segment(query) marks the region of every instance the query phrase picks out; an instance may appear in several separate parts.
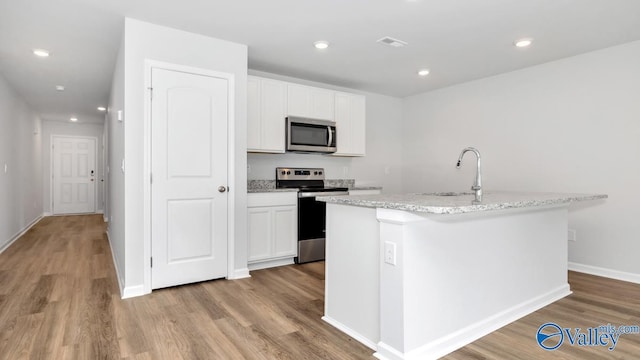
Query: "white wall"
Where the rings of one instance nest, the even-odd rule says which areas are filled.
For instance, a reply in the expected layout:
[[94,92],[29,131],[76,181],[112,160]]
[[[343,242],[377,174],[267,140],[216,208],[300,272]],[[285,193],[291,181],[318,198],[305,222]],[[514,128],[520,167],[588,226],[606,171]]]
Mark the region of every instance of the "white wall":
[[51,139],[52,135],[74,136],[93,137],[97,139],[96,156],[96,212],[102,212],[104,208],[103,192],[101,179],[104,179],[103,159],[102,152],[103,140],[102,136],[103,132],[103,124],[75,123],[68,123],[57,121],[50,121],[46,120],[42,122],[42,156],[43,162],[42,171],[43,175],[42,179],[43,183],[43,209],[45,213],[52,213],[51,180],[51,172],[52,168],[51,157]]
[[[41,121],[22,99],[0,75],[0,251],[4,250],[20,233],[41,216],[42,212],[42,165],[41,156],[42,136]],[[3,171],[6,163],[7,172]]]
[[124,141],[125,135],[123,122],[118,120],[118,112],[124,110],[124,98],[125,94],[124,83],[125,70],[124,65],[124,34],[117,56],[113,77],[107,116],[105,120],[105,127],[107,135],[107,164],[106,175],[107,189],[106,210],[105,215],[108,221],[108,234],[120,287],[123,294],[125,282],[125,194],[124,188],[125,184],[124,174],[121,168],[121,163],[124,158]]
[[[114,165],[125,159],[124,189],[116,178],[116,184],[111,186],[113,207],[111,214],[121,213],[124,218],[124,233],[121,233],[122,224],[111,224],[119,230],[109,234],[120,257],[116,261],[121,263],[124,256],[124,265],[120,264],[125,293],[138,294],[145,284],[145,269],[148,269],[149,259],[145,254],[145,242],[149,240],[149,229],[144,226],[149,216],[145,189],[149,178],[146,168],[149,155],[145,144],[149,144],[149,134],[145,133],[144,119],[145,113],[145,60],[151,60],[230,73],[235,77],[234,111],[235,124],[230,127],[235,161],[230,164],[231,190],[229,198],[234,209],[230,217],[235,223],[228,229],[234,255],[230,261],[238,271],[247,270],[246,225],[246,107],[247,51],[246,46],[126,18],[124,36],[124,123],[115,125],[111,132],[115,138],[112,142],[112,174],[117,171]],[[122,89],[115,89],[112,98],[120,99]],[[124,145],[124,152],[120,158],[116,147]],[[124,207],[116,204],[124,199]],[[123,132],[117,126],[124,126]],[[117,249],[122,244],[124,249]],[[122,76],[117,72],[116,77]]]
[[613,270],[623,277],[640,279],[640,240],[640,222],[637,217],[640,200],[640,120],[640,41],[627,44],[407,98],[404,104],[403,136],[404,148],[403,170],[405,191],[450,191],[469,190],[475,171],[473,154],[467,154],[461,170],[454,169],[460,150],[467,146],[476,146],[483,155],[484,189],[561,192],[602,193],[610,195],[608,200],[576,205],[571,209],[569,227],[577,230],[577,241],[569,243],[569,257],[571,262],[582,264],[602,272]]
[[402,117],[402,99],[324,84],[310,81],[251,70],[250,74],[258,76],[313,86],[366,95],[366,157],[339,157],[326,155],[289,153],[283,154],[271,154],[249,153],[248,158],[248,179],[275,179],[275,167],[281,166],[288,167],[316,167],[325,168],[327,179],[355,179],[357,185],[369,185],[382,186],[385,193],[402,192],[402,180],[400,160],[402,156],[402,128],[400,124]]

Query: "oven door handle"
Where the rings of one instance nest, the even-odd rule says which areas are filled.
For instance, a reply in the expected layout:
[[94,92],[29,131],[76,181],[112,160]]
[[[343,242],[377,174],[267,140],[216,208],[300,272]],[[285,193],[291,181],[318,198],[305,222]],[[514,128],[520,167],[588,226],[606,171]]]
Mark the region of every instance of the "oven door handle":
[[299,192],[298,194],[298,198],[306,198],[322,196],[335,196],[348,195],[348,192],[340,191],[335,191],[331,192]]

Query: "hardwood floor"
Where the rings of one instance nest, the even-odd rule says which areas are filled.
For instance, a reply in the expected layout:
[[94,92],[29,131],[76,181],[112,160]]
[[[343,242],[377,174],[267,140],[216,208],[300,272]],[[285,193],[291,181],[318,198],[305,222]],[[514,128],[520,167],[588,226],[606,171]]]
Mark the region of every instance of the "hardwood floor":
[[[154,291],[151,295],[121,301],[108,242],[104,233],[105,227],[101,215],[45,217],[20,239],[0,255],[0,359],[373,359],[371,350],[322,321],[324,266],[323,262],[254,271],[251,278],[233,281],[219,280]],[[547,352],[537,345],[535,335],[539,325],[553,321],[564,327],[588,328],[610,323],[614,325],[640,325],[640,286],[628,283],[570,272],[570,281],[574,294],[503,328],[449,355],[444,359],[640,359],[640,334],[622,335],[614,351],[601,347],[581,347],[564,344],[558,350]]]

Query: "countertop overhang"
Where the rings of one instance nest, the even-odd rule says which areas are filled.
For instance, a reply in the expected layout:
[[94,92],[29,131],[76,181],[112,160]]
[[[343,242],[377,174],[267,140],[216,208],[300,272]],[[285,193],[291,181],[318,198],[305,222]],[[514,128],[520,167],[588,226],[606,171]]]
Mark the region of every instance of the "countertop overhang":
[[392,194],[318,197],[317,200],[329,203],[362,207],[379,208],[436,214],[458,214],[498,210],[550,206],[568,204],[573,202],[606,199],[609,195],[601,194],[548,193],[528,192],[485,191],[481,202],[476,202],[474,193],[451,196],[434,193]]

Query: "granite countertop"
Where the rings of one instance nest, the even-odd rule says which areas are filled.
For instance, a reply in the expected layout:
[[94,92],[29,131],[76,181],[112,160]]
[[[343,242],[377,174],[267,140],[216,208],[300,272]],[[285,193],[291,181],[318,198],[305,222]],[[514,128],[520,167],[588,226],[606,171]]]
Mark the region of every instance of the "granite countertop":
[[[248,180],[247,189],[247,193],[275,192],[285,192],[298,191],[298,188],[276,188],[276,180]],[[351,179],[328,179],[324,181],[326,186],[337,187],[345,187],[351,190],[381,190],[383,187],[369,186],[355,186],[355,180]]]
[[475,196],[472,192],[456,196],[443,196],[437,194],[449,194],[444,193],[398,194],[391,194],[351,196],[331,196],[320,197],[316,199],[330,203],[365,207],[380,208],[438,214],[457,214],[495,210],[546,206],[572,203],[570,202],[604,199],[609,196],[600,194],[541,193],[488,191],[483,194],[483,202],[475,203]]
[[352,186],[354,187],[350,187],[349,190],[382,190],[382,187],[378,186]]

